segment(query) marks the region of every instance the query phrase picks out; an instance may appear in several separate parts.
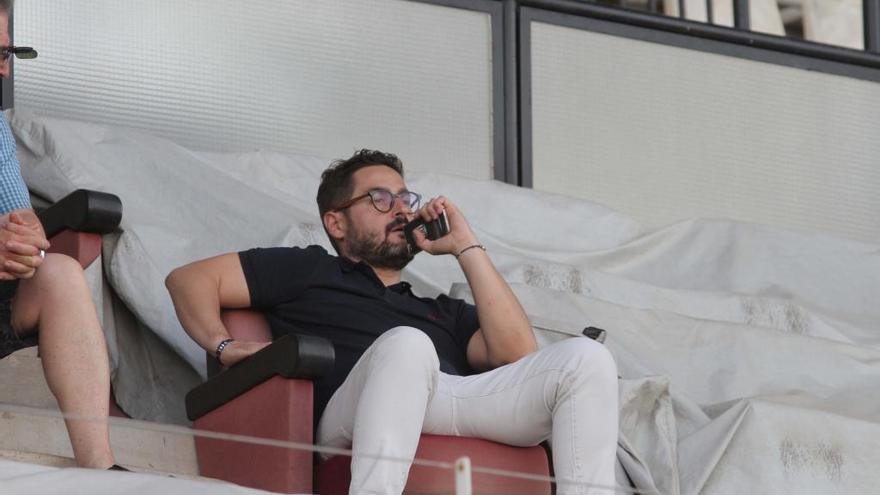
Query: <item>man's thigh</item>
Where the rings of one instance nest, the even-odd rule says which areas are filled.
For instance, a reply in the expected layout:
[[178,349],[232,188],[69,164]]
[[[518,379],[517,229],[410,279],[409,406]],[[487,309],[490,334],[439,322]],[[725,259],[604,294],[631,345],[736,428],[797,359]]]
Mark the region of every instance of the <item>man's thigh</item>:
[[[369,418],[369,411],[377,409],[382,417],[395,417],[394,413],[407,410],[401,407],[392,412],[381,412],[383,407],[408,398],[414,387],[427,393],[433,388],[439,368],[439,362],[431,340],[420,330],[409,327],[396,327],[386,332],[372,344],[356,363],[344,381],[334,393],[324,410],[318,426],[317,437],[319,444],[337,447],[346,447],[351,444],[356,423],[371,426],[376,417]],[[407,366],[399,367],[401,361],[419,363],[416,367]],[[403,418],[403,420],[418,420],[418,418]],[[406,370],[403,374],[396,371],[401,369]],[[367,420],[359,419],[364,417],[367,410]]]
[[514,363],[481,374],[464,377],[441,374],[437,391],[428,406],[423,431],[427,433],[476,437],[518,446],[536,445],[550,437],[552,426],[552,411],[560,381],[564,379],[566,372],[564,368],[554,364],[539,351]]

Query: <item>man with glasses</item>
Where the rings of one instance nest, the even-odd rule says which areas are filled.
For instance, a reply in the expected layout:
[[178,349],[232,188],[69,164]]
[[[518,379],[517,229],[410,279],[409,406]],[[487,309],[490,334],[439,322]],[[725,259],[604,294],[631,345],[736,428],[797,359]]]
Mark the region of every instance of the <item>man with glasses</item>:
[[[316,382],[317,443],[324,445],[353,448],[351,493],[402,493],[410,464],[378,459],[382,457],[413,459],[421,432],[484,438],[514,445],[536,445],[551,438],[556,476],[591,484],[613,485],[617,434],[617,372],[612,358],[603,346],[587,338],[568,340],[536,351],[536,342],[527,316],[458,208],[445,196],[432,199],[419,209],[420,196],[406,188],[401,161],[391,154],[363,149],[347,160],[334,162],[323,174],[316,198],[325,229],[339,256],[333,256],[319,246],[255,249],[202,260],[174,270],[166,281],[179,317],[188,334],[226,366],[233,366],[267,344],[231,340],[220,318],[220,308],[254,307],[265,312],[275,337],[290,333],[316,334],[332,340],[337,354],[333,374]],[[414,258],[404,234],[404,224],[416,217],[430,222],[446,212],[450,233],[432,241],[416,230],[416,245],[430,255],[454,255],[474,294],[475,306],[442,294],[436,298],[417,297],[400,272]],[[557,494],[587,493],[583,485],[559,485]]]
[[[110,387],[108,358],[105,341],[82,269],[77,261],[65,255],[43,253],[49,246],[41,224],[31,207],[28,191],[22,179],[15,151],[16,145],[7,119],[3,114],[0,118],[0,360],[18,349],[36,345],[39,333],[39,351],[47,382],[62,411],[72,416],[65,420],[78,467],[124,469],[114,464],[107,421],[94,421],[108,417]],[[11,57],[36,58],[36,50],[12,46],[9,38],[8,27],[11,0],[0,0],[0,76],[6,79],[10,74]],[[15,377],[3,377],[5,381]]]

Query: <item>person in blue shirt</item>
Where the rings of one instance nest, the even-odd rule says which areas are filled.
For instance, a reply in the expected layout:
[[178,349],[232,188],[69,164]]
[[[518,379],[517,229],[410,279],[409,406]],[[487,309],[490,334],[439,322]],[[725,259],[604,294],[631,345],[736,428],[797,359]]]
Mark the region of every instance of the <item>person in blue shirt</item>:
[[[38,344],[46,380],[62,411],[71,416],[65,420],[77,465],[81,467],[104,469],[113,467],[117,469],[110,445],[107,421],[94,421],[108,416],[110,391],[108,358],[105,340],[82,268],[73,258],[60,254],[46,254],[49,245],[41,224],[31,206],[15,152],[16,144],[5,115],[0,115],[0,359],[21,348]],[[0,78],[10,76],[10,60],[15,52],[9,37],[8,24],[12,0],[0,0]],[[15,380],[10,376],[4,376],[2,380]]]

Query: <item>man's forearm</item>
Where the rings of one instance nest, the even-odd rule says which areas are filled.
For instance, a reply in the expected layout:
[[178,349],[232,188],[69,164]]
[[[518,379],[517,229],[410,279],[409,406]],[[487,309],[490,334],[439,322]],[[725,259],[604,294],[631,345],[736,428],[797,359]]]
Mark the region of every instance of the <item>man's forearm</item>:
[[462,253],[458,259],[472,291],[480,322],[480,327],[487,346],[489,364],[494,367],[500,366],[515,361],[537,349],[537,344],[527,316],[515,295],[507,283],[498,272],[485,251],[477,247]]
[[229,334],[221,319],[219,295],[216,282],[208,277],[195,271],[187,271],[186,267],[173,271],[166,279],[166,286],[171,296],[177,316],[185,331],[203,348],[212,353],[223,339],[229,338]]
[[[244,308],[250,306],[250,297],[246,282],[237,253],[228,253],[192,263],[176,269],[166,278],[166,285],[172,298],[178,317],[186,332],[203,348],[213,355],[222,341],[231,337],[221,318],[221,309],[226,308]],[[244,359],[266,346],[267,342],[245,342],[235,341],[224,347],[221,358],[224,365],[231,366]]]
[[481,329],[467,343],[468,362],[476,369],[497,367],[514,361],[534,351],[537,345],[526,314],[508,285],[497,271],[484,249],[480,249],[475,236],[467,221],[455,205],[443,195],[429,201],[417,214],[423,221],[433,221],[446,212],[450,229],[448,234],[432,241],[427,240],[423,234],[417,235],[418,246],[431,254],[454,254],[458,260],[473,293]]

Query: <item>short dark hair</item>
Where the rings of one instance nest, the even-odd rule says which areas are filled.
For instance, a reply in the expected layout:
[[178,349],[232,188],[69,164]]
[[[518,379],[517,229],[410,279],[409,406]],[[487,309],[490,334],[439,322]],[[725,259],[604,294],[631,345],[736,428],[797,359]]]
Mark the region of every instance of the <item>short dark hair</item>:
[[349,158],[336,160],[322,173],[317,195],[317,201],[321,218],[321,223],[327,233],[332,246],[341,255],[339,247],[327,230],[323,220],[324,214],[350,198],[353,192],[354,186],[352,176],[356,171],[369,166],[382,165],[390,167],[403,177],[404,171],[402,162],[396,155],[376,150],[362,149],[356,152]]
[[376,150],[361,149],[349,158],[344,160],[340,159],[333,162],[322,174],[317,196],[317,201],[321,218],[326,213],[349,198],[353,192],[354,186],[351,176],[357,171],[368,166],[383,165],[390,167],[403,177],[404,173],[402,161],[395,155]]
[[13,0],[0,0],[0,13],[4,13],[9,14],[12,8],[13,4]]

